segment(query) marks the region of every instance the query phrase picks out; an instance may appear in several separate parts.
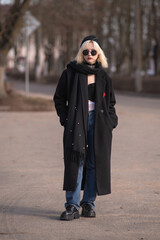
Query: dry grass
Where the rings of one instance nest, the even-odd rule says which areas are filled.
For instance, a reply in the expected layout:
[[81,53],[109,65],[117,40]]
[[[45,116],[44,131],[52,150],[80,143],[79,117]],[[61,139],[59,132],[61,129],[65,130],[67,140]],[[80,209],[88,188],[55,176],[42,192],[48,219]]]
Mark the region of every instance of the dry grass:
[[52,99],[50,100],[39,97],[34,97],[28,96],[28,97],[19,93],[19,92],[14,91],[10,91],[7,95],[7,97],[1,97],[0,100],[0,111],[52,111],[55,109],[54,106]]

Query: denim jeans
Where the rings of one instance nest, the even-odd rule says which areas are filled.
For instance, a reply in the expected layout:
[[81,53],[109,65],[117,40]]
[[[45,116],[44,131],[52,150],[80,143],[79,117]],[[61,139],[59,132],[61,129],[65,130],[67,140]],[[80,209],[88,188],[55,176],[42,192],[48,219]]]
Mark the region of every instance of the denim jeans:
[[69,205],[71,205],[75,206],[78,210],[84,203],[89,203],[92,207],[93,209],[95,206],[94,202],[96,199],[96,195],[97,191],[96,184],[95,162],[94,155],[94,118],[95,114],[94,110],[90,112],[89,111],[88,120],[88,128],[87,132],[88,142],[88,155],[86,165],[86,176],[84,189],[83,196],[82,200],[80,202],[81,192],[81,185],[83,173],[83,158],[81,162],[78,173],[77,182],[77,186],[75,191],[66,191],[66,201],[65,205],[66,209]]

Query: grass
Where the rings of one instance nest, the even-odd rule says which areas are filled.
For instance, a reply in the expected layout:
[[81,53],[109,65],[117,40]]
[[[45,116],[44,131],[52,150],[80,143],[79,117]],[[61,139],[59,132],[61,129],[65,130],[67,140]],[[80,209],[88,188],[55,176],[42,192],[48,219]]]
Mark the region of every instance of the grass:
[[20,92],[14,91],[13,90],[9,92],[8,93],[6,97],[0,97],[0,111],[53,111],[55,110],[53,101],[52,100],[39,97],[35,97],[27,96],[24,95],[19,93]]

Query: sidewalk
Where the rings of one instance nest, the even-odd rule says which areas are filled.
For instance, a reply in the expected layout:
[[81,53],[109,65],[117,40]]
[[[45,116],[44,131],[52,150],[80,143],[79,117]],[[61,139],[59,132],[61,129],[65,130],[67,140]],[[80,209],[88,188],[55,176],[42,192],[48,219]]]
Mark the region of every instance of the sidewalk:
[[105,196],[98,196],[96,203],[96,209],[97,217],[93,219],[80,218],[71,222],[65,222],[59,221],[59,217],[64,208],[64,192],[62,191],[63,177],[63,166],[62,145],[63,127],[60,126],[56,112],[0,112],[0,162],[1,166],[0,171],[0,239],[5,240],[17,239],[20,240],[130,240],[160,240],[160,176],[159,172],[160,162],[160,150],[159,146],[160,132],[160,99],[154,99],[129,96],[117,95],[117,111],[119,118],[119,125],[113,132],[112,161],[112,194]]

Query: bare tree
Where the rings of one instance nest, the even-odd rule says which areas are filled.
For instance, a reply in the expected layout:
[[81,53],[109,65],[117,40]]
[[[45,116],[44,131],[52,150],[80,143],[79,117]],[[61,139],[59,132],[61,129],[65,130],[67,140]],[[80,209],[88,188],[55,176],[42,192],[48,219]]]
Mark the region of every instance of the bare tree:
[[[135,73],[136,65],[136,46],[135,42],[136,30],[135,0],[126,1],[122,0],[98,0],[58,0],[38,0],[31,8],[32,13],[41,23],[40,31],[41,33],[41,40],[37,39],[37,48],[36,63],[38,60],[38,49],[44,49],[46,45],[52,46],[53,56],[53,61],[47,64],[51,68],[51,73],[58,74],[67,62],[75,57],[80,43],[81,39],[88,34],[95,34],[99,38],[105,53],[109,61],[109,71],[111,66],[113,66],[117,73],[130,74],[130,75]],[[158,18],[160,11],[160,4],[159,0],[140,0],[141,10],[140,18],[142,29],[141,33],[142,43],[142,48],[143,66],[147,66],[148,60],[148,53],[150,50],[152,37],[157,36],[158,22]],[[59,52],[58,60],[54,60],[54,51],[56,48]],[[59,43],[57,46],[57,38]]]
[[[15,0],[13,4],[12,4],[7,12],[4,16],[0,18],[0,96],[1,96],[5,95],[4,84],[4,74],[6,59],[8,52],[10,49],[14,44],[14,42],[17,36],[18,35],[23,23],[22,18],[25,12],[29,5],[30,0],[22,0],[24,1],[19,0]],[[2,8],[3,6],[1,5],[0,7]]]

